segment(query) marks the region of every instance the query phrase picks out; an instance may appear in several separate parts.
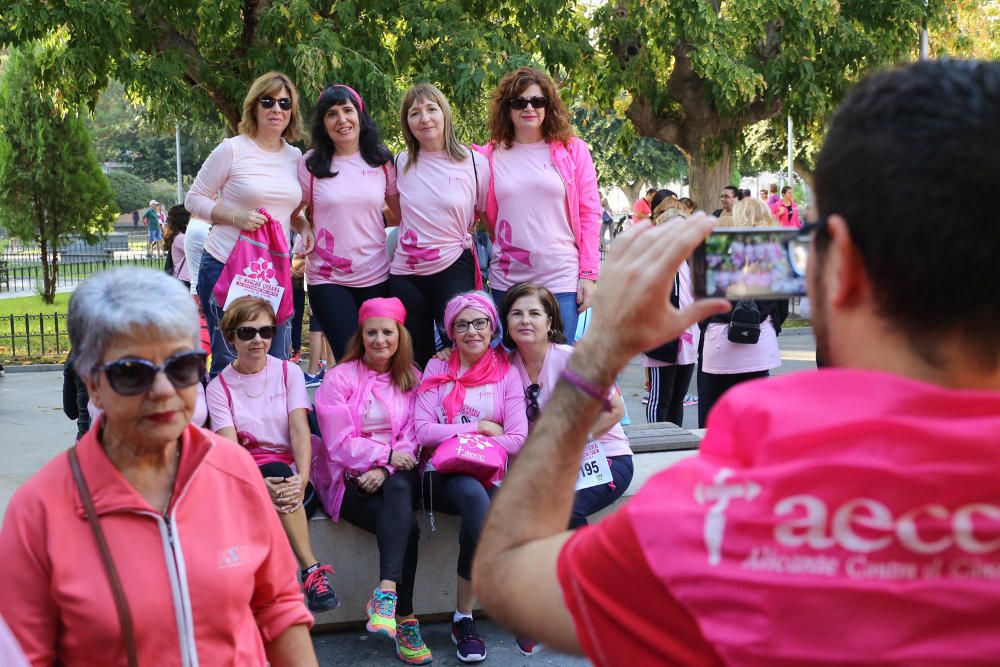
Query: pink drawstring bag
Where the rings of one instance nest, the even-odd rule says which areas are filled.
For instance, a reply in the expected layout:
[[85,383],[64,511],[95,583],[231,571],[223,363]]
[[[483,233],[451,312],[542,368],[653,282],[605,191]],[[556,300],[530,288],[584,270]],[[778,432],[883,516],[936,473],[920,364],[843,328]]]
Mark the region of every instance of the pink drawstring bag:
[[464,474],[474,477],[488,489],[494,486],[499,486],[505,476],[507,467],[507,451],[491,438],[480,434],[471,433],[457,435],[444,440],[434,451],[429,462],[429,467],[441,473],[450,474]]
[[292,317],[294,310],[291,277],[290,252],[286,236],[280,222],[271,217],[265,209],[261,208],[256,211],[265,216],[268,221],[254,232],[242,231],[213,290],[217,302],[226,310],[235,299],[245,296],[262,298],[269,302],[274,310],[277,324],[282,325]]

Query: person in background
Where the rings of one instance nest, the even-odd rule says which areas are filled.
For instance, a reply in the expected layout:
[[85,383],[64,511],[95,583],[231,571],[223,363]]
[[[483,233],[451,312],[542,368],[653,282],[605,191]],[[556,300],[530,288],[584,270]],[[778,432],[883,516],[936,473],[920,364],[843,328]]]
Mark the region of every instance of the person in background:
[[189,291],[191,287],[191,278],[187,265],[184,241],[186,232],[191,216],[183,205],[179,204],[170,208],[167,218],[167,229],[164,238],[164,253],[167,258],[165,268],[168,273],[183,283]]
[[302,326],[305,314],[309,314],[308,334],[309,338],[309,350],[308,367],[304,374],[305,383],[307,388],[319,386],[323,379],[327,367],[332,366],[335,361],[319,321],[313,314],[310,304],[306,303],[306,294],[305,259],[302,253],[301,236],[296,235],[296,239],[293,245],[292,270],[293,296],[295,311],[292,327],[292,363],[298,363],[301,358]]
[[770,210],[781,198],[779,194],[779,188],[777,183],[771,183],[769,187],[769,191],[770,193],[767,202],[768,209]]
[[799,215],[799,209],[797,204],[794,200],[794,191],[791,186],[785,185],[781,191],[781,199],[771,207],[771,213],[781,226],[786,227],[800,228],[802,225]]
[[714,211],[713,216],[719,219],[719,224],[724,225],[728,224],[725,219],[731,217],[733,208],[736,202],[742,198],[742,191],[733,185],[726,185],[723,189],[720,195],[721,208]]
[[490,160],[489,195],[486,210],[488,226],[494,240],[489,282],[495,302],[502,302],[505,291],[518,282],[531,282],[548,288],[559,301],[566,338],[571,344],[576,335],[578,314],[588,309],[600,270],[600,244],[601,210],[596,171],[587,143],[574,135],[571,119],[554,81],[547,73],[533,67],[522,67],[504,76],[491,96],[489,121],[490,141],[482,150]]
[[158,210],[159,203],[155,200],[151,200],[148,207],[143,214],[142,218],[147,230],[147,246],[146,259],[152,258],[154,253],[160,252],[160,244],[163,239],[162,232],[160,226]]
[[633,206],[633,224],[637,223],[643,220],[650,219],[652,215],[651,201],[657,191],[657,188],[649,188],[646,192],[644,196],[636,201]]
[[138,227],[139,225],[140,215],[138,209],[134,209],[132,212],[133,227]]
[[211,228],[210,224],[201,219],[190,217],[184,237],[183,245],[186,263],[191,282],[190,291],[197,299],[198,276],[205,243]]
[[236,352],[236,358],[211,381],[206,392],[213,431],[242,446],[250,453],[258,467],[256,476],[263,477],[274,508],[300,566],[305,595],[310,611],[319,612],[335,609],[339,603],[328,578],[334,574],[332,566],[319,563],[311,548],[307,520],[318,503],[310,477],[312,461],[312,446],[307,414],[311,406],[301,369],[296,365],[269,355],[268,350],[276,331],[274,312],[269,301],[245,295],[233,301],[223,317],[221,327]]
[[774,219],[763,202],[754,198],[745,198],[737,203],[734,207],[731,226],[739,228],[760,227],[774,227]]
[[400,120],[407,149],[397,156],[398,180],[402,218],[390,271],[390,291],[404,303],[407,315],[406,326],[413,338],[415,361],[422,368],[436,351],[435,339],[443,327],[446,304],[457,294],[474,289],[481,279],[472,232],[473,221],[486,209],[490,167],[483,156],[460,144],[456,136],[450,104],[442,92],[430,83],[420,83],[407,90],[401,105]]
[[453,619],[451,637],[457,648],[457,657],[463,662],[479,662],[486,658],[486,645],[478,633],[472,614],[475,602],[471,581],[471,565],[482,524],[489,508],[491,492],[476,478],[463,474],[445,474],[426,466],[430,456],[443,441],[461,434],[481,434],[489,437],[512,457],[520,450],[527,434],[526,404],[520,379],[504,353],[490,345],[500,329],[496,308],[489,296],[479,291],[453,296],[445,311],[446,330],[457,348],[446,362],[434,357],[427,364],[417,396],[414,417],[417,441],[422,447],[421,493],[430,510],[461,515],[457,572],[456,610]]
[[91,419],[88,409],[89,397],[86,385],[73,368],[73,351],[71,350],[64,365],[62,394],[63,402],[63,411],[67,418],[77,421],[78,431],[76,439],[78,441],[84,436],[91,426]]
[[[215,148],[203,164],[185,200],[185,205],[192,215],[212,222],[212,228],[205,245],[198,272],[198,293],[209,333],[212,352],[211,360],[213,377],[234,360],[236,354],[219,328],[224,305],[213,296],[214,288],[242,231],[255,231],[267,222],[267,218],[257,210],[262,208],[280,224],[287,239],[292,225],[303,238],[303,247],[306,254],[312,251],[315,239],[310,224],[302,217],[291,218],[302,199],[302,191],[295,171],[302,151],[290,144],[301,136],[301,119],[299,114],[297,89],[286,75],[271,71],[257,78],[251,85],[243,102],[238,135],[226,139]],[[290,348],[291,320],[279,327],[270,347],[272,355],[280,359],[287,358]]]
[[331,369],[315,397],[317,418],[323,438],[316,450],[314,478],[323,504],[333,522],[342,519],[376,535],[379,553],[379,580],[367,605],[367,631],[395,638],[398,658],[409,664],[426,664],[433,659],[421,636],[419,624],[413,613],[413,590],[417,567],[419,529],[413,509],[417,486],[417,444],[414,429],[414,397],[420,373],[413,363],[412,342],[404,326],[405,310],[398,298],[365,300],[359,311],[360,326],[349,341],[343,360]]
[[679,200],[679,210],[682,215],[686,216],[690,216],[696,211],[697,207],[696,203],[690,197],[684,197]]
[[[306,275],[311,311],[322,328],[336,358],[342,358],[346,344],[358,327],[357,311],[366,299],[388,297],[389,259],[385,250],[386,224],[397,225],[399,220],[399,200],[392,154],[384,144],[368,107],[358,92],[345,84],[335,83],[325,87],[316,102],[311,131],[312,147],[298,162],[297,173],[303,197],[298,211],[307,207],[316,237],[316,247],[306,255]],[[383,207],[389,210],[388,218],[383,218]]]
[[605,251],[607,247],[614,238],[615,232],[615,222],[610,209],[610,205],[607,199],[602,196],[601,203],[601,219],[600,242],[601,252]]
[[766,203],[768,199],[768,190],[766,189],[760,189],[759,192],[759,197],[766,205]]
[[[70,300],[68,318],[74,366],[101,412],[99,420],[75,446],[57,456],[15,491],[7,507],[0,535],[0,560],[5,566],[5,583],[0,589],[0,612],[32,665],[128,665],[127,641],[110,581],[116,579],[131,622],[137,664],[274,665],[317,665],[308,630],[313,622],[294,579],[294,561],[285,537],[249,454],[191,423],[206,355],[199,347],[197,312],[189,293],[177,281],[153,269],[123,268],[96,273],[78,285]],[[105,538],[112,577],[94,533],[96,524]],[[134,298],[135,292],[156,298]]]

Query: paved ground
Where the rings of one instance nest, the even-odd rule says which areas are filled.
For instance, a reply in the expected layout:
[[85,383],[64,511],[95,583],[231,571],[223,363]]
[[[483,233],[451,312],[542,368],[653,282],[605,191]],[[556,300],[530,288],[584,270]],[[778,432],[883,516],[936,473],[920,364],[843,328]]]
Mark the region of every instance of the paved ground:
[[[75,425],[61,413],[61,371],[21,372],[10,370],[0,381],[0,457],[5,462],[0,471],[0,519],[14,490],[54,456],[72,443],[76,432]],[[386,639],[371,637],[359,630],[314,635],[314,643],[322,665],[386,665],[399,664],[394,655],[392,642]],[[479,627],[488,645],[489,663],[496,665],[586,665],[585,661],[545,651],[531,658],[525,658],[517,653],[510,634],[488,621],[482,621]],[[773,373],[779,375],[794,371],[815,368],[815,342],[810,332],[790,330],[779,337],[783,365]],[[633,362],[624,371],[620,381],[630,418],[635,422],[644,422],[643,390],[644,374],[638,363]],[[429,623],[424,628],[425,639],[435,655],[435,665],[459,664],[449,637],[450,623]],[[697,420],[697,407],[691,406],[685,410],[685,427],[695,428]],[[695,393],[694,382],[690,392]]]

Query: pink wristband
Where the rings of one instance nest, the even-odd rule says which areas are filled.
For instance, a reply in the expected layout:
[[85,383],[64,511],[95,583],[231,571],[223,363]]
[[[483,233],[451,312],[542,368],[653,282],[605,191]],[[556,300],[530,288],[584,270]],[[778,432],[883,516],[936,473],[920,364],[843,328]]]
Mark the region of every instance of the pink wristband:
[[600,386],[588,380],[571,369],[567,366],[562,372],[559,379],[566,382],[592,398],[601,402],[603,406],[604,411],[611,412],[612,407],[607,395],[607,390],[602,389]]

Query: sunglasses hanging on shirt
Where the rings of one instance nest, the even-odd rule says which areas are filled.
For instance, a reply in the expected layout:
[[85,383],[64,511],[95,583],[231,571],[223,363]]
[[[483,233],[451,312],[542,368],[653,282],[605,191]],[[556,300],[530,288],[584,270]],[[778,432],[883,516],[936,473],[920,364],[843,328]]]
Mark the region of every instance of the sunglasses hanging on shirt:
[[547,107],[549,103],[549,99],[544,96],[534,96],[530,98],[518,97],[510,99],[508,103],[510,107],[515,110],[525,110],[529,103],[533,109],[542,109]]

